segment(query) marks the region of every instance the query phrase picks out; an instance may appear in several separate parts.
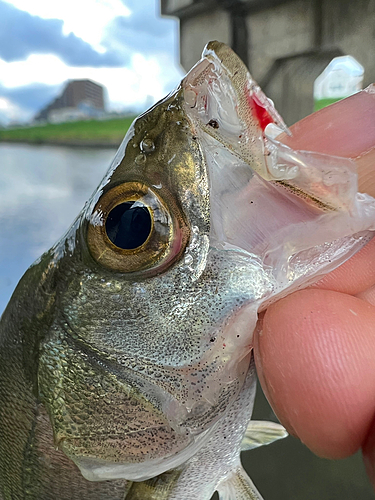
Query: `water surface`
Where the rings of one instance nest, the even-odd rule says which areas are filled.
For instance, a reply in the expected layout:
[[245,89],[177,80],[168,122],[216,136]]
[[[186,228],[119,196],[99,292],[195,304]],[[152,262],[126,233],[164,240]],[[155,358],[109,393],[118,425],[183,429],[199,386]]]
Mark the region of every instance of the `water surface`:
[[8,144],[2,143],[0,147],[0,315],[3,310],[20,278],[33,261],[52,246],[63,234],[73,221],[106,172],[115,153],[115,149],[72,148],[66,147]]

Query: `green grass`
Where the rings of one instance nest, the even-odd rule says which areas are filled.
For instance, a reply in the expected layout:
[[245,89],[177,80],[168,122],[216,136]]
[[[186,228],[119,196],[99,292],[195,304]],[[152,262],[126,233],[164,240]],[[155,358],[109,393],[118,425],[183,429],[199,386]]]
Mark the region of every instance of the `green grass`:
[[72,144],[77,145],[81,144],[86,145],[119,145],[134,118],[135,117],[129,117],[125,118],[111,119],[102,121],[92,120],[79,121],[54,124],[48,124],[21,128],[7,129],[0,130],[0,141],[23,142],[39,144],[45,143],[58,144]]
[[342,99],[343,98],[325,98],[315,101],[314,106],[314,111],[317,111],[338,101]]

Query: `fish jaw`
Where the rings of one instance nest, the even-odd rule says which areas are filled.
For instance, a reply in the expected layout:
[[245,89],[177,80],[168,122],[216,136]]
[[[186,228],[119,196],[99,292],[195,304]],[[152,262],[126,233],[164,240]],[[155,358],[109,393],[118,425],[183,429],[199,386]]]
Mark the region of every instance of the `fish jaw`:
[[[210,239],[212,246],[225,250],[233,250],[258,256],[264,268],[268,269],[274,281],[272,295],[278,297],[298,287],[305,286],[342,263],[372,238],[375,225],[373,198],[358,193],[356,169],[353,160],[313,152],[293,150],[278,140],[277,135],[283,132],[290,133],[274,106],[252,78],[244,64],[230,48],[220,42],[210,42],[203,52],[201,61],[195,65],[182,82],[186,113],[195,126],[205,154],[210,185],[211,220]],[[264,303],[269,303],[266,297]]]
[[[127,500],[149,500],[153,499],[184,500],[191,499],[210,500],[214,492],[218,491],[221,498],[236,498],[258,500],[262,498],[240,464],[240,450],[250,449],[269,444],[288,435],[286,431],[279,423],[258,421],[249,423],[255,395],[256,383],[254,359],[250,359],[247,376],[237,397],[224,416],[216,425],[204,446],[197,451],[196,455],[180,467],[146,483],[133,483],[130,491],[126,497]],[[227,489],[231,493],[226,497]]]
[[357,189],[353,163],[347,160],[311,153],[294,151],[273,138],[282,132],[292,135],[272,102],[262,91],[238,56],[227,45],[217,42],[210,42],[203,51],[202,58],[182,81],[187,113],[199,131],[213,138],[240,160],[249,165],[252,171],[266,181],[278,184],[317,208],[327,211],[349,209]]
[[289,133],[288,129],[273,105],[253,79],[244,64],[239,58],[228,46],[219,42],[210,42],[203,51],[202,60],[195,65],[182,82],[187,113],[202,131],[214,138],[239,158],[251,166],[252,170],[268,180],[273,178],[272,173],[268,171],[267,163],[265,159],[266,150],[264,138],[266,125],[273,123],[283,131]]

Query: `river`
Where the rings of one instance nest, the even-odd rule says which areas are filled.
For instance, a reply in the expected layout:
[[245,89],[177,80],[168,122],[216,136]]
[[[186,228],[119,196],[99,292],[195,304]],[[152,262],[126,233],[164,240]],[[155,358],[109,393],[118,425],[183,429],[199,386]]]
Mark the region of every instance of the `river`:
[[[86,149],[50,146],[0,144],[0,314],[6,305],[18,281],[29,265],[59,239],[73,221],[106,172],[115,153],[115,149]],[[374,495],[365,474],[360,455],[340,461],[330,461],[317,458],[296,439],[290,437],[269,447],[263,447],[243,455],[243,464],[266,500],[349,500],[353,498],[364,500],[374,499]],[[256,419],[275,419],[273,413],[262,393],[258,391],[254,412]]]
[[5,307],[14,289],[23,273],[42,253],[50,248],[62,235],[73,221],[104,175],[115,153],[114,149],[75,148],[51,146],[18,145],[1,143],[0,148],[0,315]]

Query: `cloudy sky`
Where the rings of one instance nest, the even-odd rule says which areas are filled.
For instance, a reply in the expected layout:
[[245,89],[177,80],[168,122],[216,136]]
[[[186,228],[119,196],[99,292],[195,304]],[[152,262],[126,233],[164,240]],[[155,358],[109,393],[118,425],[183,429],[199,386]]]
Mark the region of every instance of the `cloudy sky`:
[[109,109],[118,111],[128,109],[140,111],[170,91],[180,80],[182,72],[178,64],[178,25],[176,20],[161,18],[159,12],[159,0],[0,0],[0,124],[6,124],[12,121],[24,121],[29,119],[60,92],[66,80],[89,78],[107,87],[107,100]]

